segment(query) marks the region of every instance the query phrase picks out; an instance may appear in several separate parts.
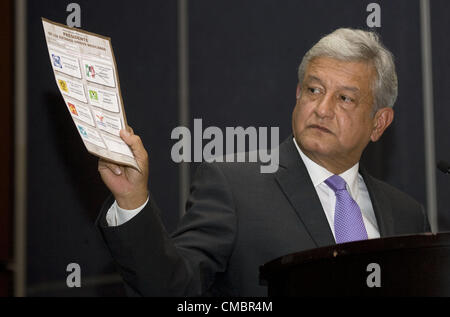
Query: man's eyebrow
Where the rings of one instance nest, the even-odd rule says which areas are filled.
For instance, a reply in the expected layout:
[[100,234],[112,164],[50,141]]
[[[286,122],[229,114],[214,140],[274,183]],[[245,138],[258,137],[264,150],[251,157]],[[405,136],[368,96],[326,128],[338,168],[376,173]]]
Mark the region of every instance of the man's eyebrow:
[[[348,90],[356,93],[360,93],[360,89],[358,87],[352,86],[339,86],[338,89],[343,90]],[[308,76],[305,80],[305,82],[315,81],[319,82],[322,85],[324,85],[323,81],[320,78],[313,75],[308,75]]]
[[356,87],[352,86],[340,86],[339,89],[344,90],[348,90],[352,91],[356,93],[359,93],[360,91],[360,89]]
[[321,84],[323,85],[323,83],[321,79],[315,76],[311,75],[309,75],[306,79],[305,81],[317,81]]

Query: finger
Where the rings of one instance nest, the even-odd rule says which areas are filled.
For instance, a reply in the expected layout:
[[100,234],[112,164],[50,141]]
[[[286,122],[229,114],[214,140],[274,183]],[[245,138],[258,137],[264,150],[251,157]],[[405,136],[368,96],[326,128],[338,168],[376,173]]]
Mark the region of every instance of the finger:
[[116,164],[112,163],[102,159],[99,160],[98,169],[99,171],[103,169],[107,169],[111,170],[114,174],[118,176],[122,174],[122,170],[120,166]]
[[126,130],[129,132],[133,135],[134,133],[133,129],[129,126],[127,126]]
[[142,142],[141,138],[137,135],[132,134],[129,132],[125,130],[120,130],[120,135],[124,141],[131,149],[136,158],[143,160],[147,159],[147,153]]

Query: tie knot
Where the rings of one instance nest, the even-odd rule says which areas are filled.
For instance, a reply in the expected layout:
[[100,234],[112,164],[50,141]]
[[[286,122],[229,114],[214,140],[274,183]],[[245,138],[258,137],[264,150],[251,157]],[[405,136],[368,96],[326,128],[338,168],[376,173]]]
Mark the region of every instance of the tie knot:
[[337,191],[346,190],[346,184],[345,180],[341,177],[337,175],[334,175],[325,180],[325,183],[336,193]]

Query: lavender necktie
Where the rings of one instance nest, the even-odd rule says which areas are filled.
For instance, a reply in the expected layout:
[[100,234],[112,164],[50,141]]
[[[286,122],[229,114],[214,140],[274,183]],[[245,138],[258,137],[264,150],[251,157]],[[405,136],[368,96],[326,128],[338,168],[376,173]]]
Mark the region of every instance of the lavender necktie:
[[368,239],[368,237],[362,217],[361,211],[357,203],[352,198],[346,188],[346,183],[344,179],[337,175],[333,175],[324,182],[335,192],[336,198],[334,225],[336,242],[341,243]]

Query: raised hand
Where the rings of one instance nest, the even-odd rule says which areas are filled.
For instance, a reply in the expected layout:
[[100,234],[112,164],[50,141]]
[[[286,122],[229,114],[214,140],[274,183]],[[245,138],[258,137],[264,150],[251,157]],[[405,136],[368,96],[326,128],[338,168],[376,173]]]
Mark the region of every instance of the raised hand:
[[130,210],[135,209],[144,204],[148,197],[148,155],[139,136],[134,134],[133,130],[130,127],[126,130],[121,130],[120,135],[124,142],[129,145],[141,170],[141,172],[131,167],[114,164],[103,159],[99,159],[98,166],[98,170],[104,183],[113,194],[120,208]]

